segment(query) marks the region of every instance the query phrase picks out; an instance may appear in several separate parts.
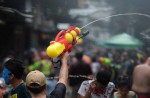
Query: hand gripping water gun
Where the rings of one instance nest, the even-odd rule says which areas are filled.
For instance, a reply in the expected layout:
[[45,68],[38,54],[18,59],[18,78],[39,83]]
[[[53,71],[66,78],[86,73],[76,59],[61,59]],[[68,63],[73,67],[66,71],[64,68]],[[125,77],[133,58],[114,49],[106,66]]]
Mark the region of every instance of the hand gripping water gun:
[[48,46],[46,51],[47,55],[51,58],[55,58],[59,56],[65,52],[67,52],[65,51],[71,52],[73,46],[77,44],[79,39],[87,35],[89,32],[87,31],[79,36],[81,32],[80,28],[72,26],[70,26],[68,30],[61,30],[57,35],[55,39],[55,41],[51,41],[50,44],[50,46]]

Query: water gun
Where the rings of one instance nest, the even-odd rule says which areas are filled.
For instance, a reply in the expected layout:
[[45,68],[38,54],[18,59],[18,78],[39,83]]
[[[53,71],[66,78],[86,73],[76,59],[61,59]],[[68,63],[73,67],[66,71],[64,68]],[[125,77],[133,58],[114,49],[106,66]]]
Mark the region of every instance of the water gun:
[[[55,41],[51,41],[49,46],[47,47],[46,51],[47,55],[51,58],[55,58],[59,56],[65,52],[67,52],[65,51],[71,52],[73,46],[74,46],[78,43],[79,39],[87,35],[89,33],[87,30],[86,32],[81,34],[81,32],[80,28],[72,26],[71,26],[67,29],[69,30],[61,30],[56,36]],[[82,34],[81,35],[81,36],[78,35]]]

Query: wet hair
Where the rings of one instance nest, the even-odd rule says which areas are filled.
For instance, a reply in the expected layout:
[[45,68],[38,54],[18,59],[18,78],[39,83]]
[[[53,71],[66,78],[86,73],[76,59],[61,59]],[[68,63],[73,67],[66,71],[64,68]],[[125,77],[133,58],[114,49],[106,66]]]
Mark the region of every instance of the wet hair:
[[109,71],[105,70],[102,70],[98,72],[96,76],[96,78],[98,82],[99,83],[103,85],[103,86],[107,86],[109,82],[111,77],[111,73]]
[[4,63],[4,67],[6,67],[11,73],[12,74],[16,77],[16,78],[21,79],[24,73],[24,69],[25,69],[23,62],[19,60],[15,59],[12,59],[8,60],[8,61]]
[[127,87],[129,90],[130,88],[129,82],[130,82],[128,77],[126,76],[120,76],[117,81],[117,86],[118,88]]
[[37,87],[33,88],[35,87],[30,87],[26,86],[26,87],[31,93],[35,94],[39,94],[44,91],[44,90],[46,87],[46,85],[42,86],[39,86],[37,83],[32,83],[33,85],[31,86],[38,86],[40,87]]

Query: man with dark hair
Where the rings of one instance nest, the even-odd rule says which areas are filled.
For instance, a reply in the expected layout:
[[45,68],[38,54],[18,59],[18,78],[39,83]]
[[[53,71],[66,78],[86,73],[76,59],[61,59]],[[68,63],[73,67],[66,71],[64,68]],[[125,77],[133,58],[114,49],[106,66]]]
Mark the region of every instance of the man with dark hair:
[[137,98],[137,96],[135,92],[134,91],[130,91],[130,83],[129,85],[130,82],[128,77],[126,76],[120,76],[117,81],[117,90],[115,93],[114,91],[113,98]]
[[30,93],[32,97],[33,98],[65,98],[66,88],[67,83],[68,79],[68,67],[67,63],[69,58],[69,53],[67,52],[63,54],[61,60],[62,63],[60,71],[59,78],[58,82],[55,88],[50,94],[51,95],[45,96],[47,95],[46,92],[46,78],[43,73],[40,73],[42,72],[35,70],[37,71],[32,71],[27,75],[26,80],[26,87],[27,89]]
[[78,60],[82,60],[83,54],[83,52],[77,52],[75,55],[75,56],[77,59]]
[[4,78],[5,82],[8,86],[10,83],[13,88],[11,91],[11,98],[31,98],[30,94],[27,92],[26,93],[25,84],[23,81],[22,77],[24,73],[24,67],[23,62],[20,61],[15,59],[12,59],[8,60],[8,61],[4,63],[3,75],[1,76]]
[[[85,76],[89,76],[89,78],[92,74],[92,71],[90,65],[86,63],[82,60],[83,58],[83,52],[77,52],[75,56],[77,60],[78,61],[70,66],[69,75],[73,75],[77,76],[81,75]],[[69,86],[71,87],[72,91],[72,93],[70,97],[73,98],[77,98],[77,94],[78,96],[77,92],[80,86],[83,81],[87,80],[87,78],[83,77],[76,78],[72,77],[69,77]]]
[[79,98],[110,98],[112,95],[113,91],[115,87],[114,83],[110,82],[109,83],[111,76],[110,72],[103,70],[102,70],[98,72],[96,76],[96,80],[91,80],[83,81],[81,85],[79,91],[78,89]]
[[[77,52],[75,58],[76,56],[77,62],[75,63],[70,66],[69,75],[86,75],[84,76],[92,75],[92,71],[90,65],[85,63],[82,59],[83,57],[83,53],[81,52]],[[84,78],[80,77],[81,78],[75,78],[69,77],[69,82],[70,86],[75,87],[76,86],[80,87],[80,85],[83,81],[87,79],[88,78]]]

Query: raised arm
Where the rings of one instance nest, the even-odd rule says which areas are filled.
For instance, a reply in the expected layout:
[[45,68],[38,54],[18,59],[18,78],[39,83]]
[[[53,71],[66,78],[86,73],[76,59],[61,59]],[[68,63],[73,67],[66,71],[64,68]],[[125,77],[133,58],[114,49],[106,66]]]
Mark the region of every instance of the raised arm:
[[64,83],[62,84],[67,85],[68,77],[68,67],[67,63],[70,57],[69,53],[67,52],[63,54],[61,58],[61,61],[62,63],[59,75],[59,79],[58,83]]

